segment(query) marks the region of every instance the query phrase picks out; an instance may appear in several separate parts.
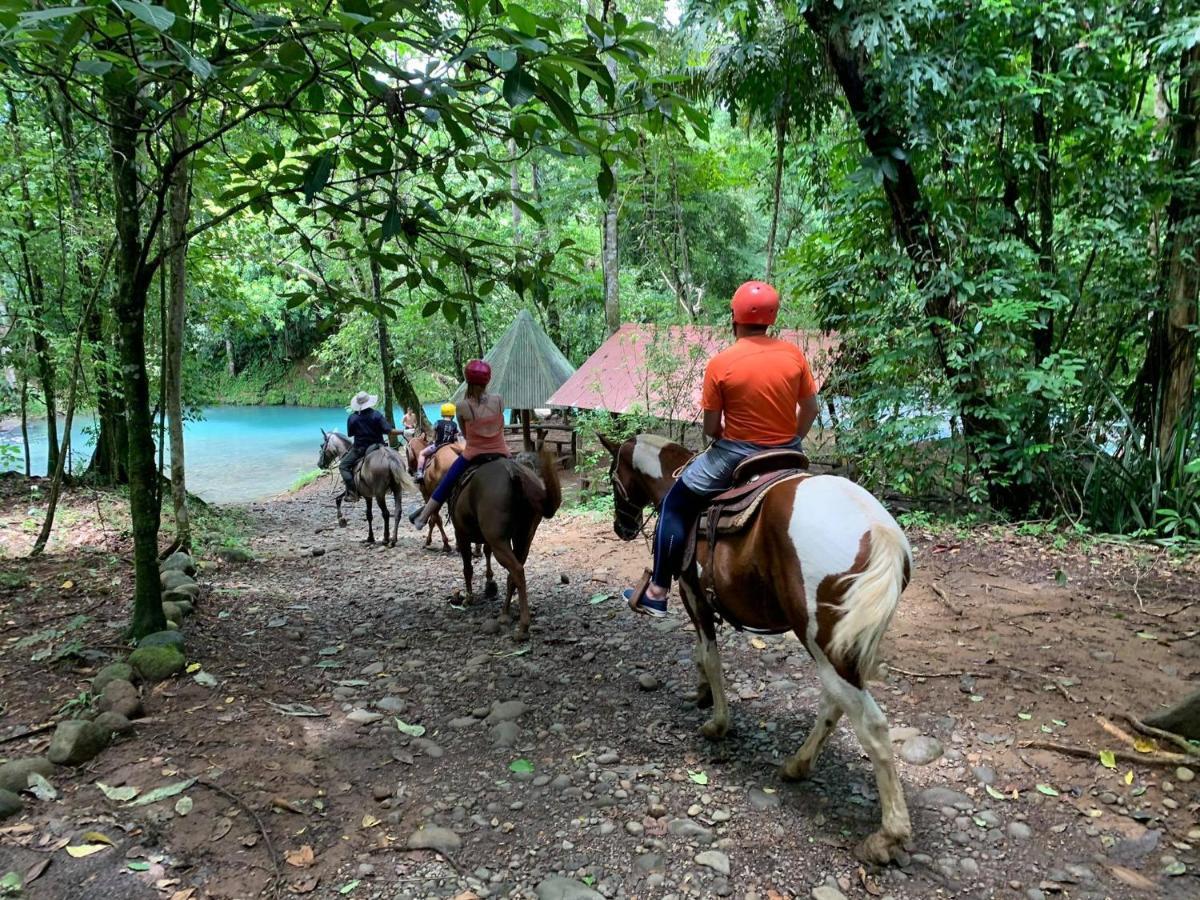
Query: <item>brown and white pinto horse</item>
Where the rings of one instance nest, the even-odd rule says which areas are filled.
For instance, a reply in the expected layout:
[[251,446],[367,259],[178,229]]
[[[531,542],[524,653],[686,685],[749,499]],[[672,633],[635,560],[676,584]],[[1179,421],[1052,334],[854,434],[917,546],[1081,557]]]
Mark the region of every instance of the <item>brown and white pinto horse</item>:
[[[455,444],[440,447],[427,462],[424,472],[424,477],[417,483],[423,499],[428,501],[442,477],[465,447],[465,442],[461,440]],[[423,433],[419,433],[406,443],[407,466],[409,474],[415,477],[418,470],[420,453],[430,444],[429,438]],[[431,548],[434,527],[440,532],[445,553],[452,551],[441,513],[437,512],[430,518],[424,548]]]
[[[721,609],[748,629],[764,633],[794,631],[815,661],[823,692],[814,730],[782,769],[785,779],[805,779],[842,714],[846,714],[874,767],[882,809],[882,826],[857,848],[862,859],[882,864],[890,860],[910,837],[911,827],[903,792],[895,769],[886,719],[868,690],[867,680],[873,673],[880,643],[910,575],[911,555],[908,542],[896,522],[869,492],[842,477],[815,475],[781,482],[769,489],[751,526],[739,534],[722,536],[713,550],[701,537],[696,564],[682,574],[679,582],[685,607],[699,635],[694,658],[700,673],[698,705],[714,707],[701,732],[714,740],[726,735],[730,722],[716,637],[716,617]],[[632,540],[641,531],[645,506],[659,506],[692,452],[657,435],[641,434],[620,444],[601,438],[612,457],[611,477],[615,503],[614,531],[624,540]],[[701,571],[710,569],[716,609],[701,586]]]

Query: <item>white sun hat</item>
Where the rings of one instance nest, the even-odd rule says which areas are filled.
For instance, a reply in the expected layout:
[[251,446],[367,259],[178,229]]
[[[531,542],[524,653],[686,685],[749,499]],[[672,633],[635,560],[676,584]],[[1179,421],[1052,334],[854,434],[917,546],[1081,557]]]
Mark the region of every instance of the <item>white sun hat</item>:
[[378,402],[378,397],[370,394],[364,391],[361,391],[352,398],[349,409],[353,412],[358,412],[369,408],[373,408]]

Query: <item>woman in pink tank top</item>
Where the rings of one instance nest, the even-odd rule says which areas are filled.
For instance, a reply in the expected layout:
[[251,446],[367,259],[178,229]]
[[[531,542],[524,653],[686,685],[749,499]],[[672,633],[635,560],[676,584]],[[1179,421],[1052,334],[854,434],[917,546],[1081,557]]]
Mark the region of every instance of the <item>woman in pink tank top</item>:
[[471,360],[464,369],[467,386],[466,398],[457,411],[461,428],[466,440],[466,449],[445,474],[424,507],[412,515],[409,520],[419,529],[423,529],[449,497],[457,480],[471,462],[482,456],[511,456],[504,434],[503,400],[498,394],[488,394],[485,389],[491,378],[491,367],[483,360]]

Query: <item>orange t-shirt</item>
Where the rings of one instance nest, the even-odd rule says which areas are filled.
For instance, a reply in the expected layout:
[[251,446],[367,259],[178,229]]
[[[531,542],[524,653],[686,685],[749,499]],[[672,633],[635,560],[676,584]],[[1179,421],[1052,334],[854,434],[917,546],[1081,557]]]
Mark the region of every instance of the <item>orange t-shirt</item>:
[[800,401],[817,394],[817,387],[804,354],[797,346],[764,334],[742,338],[710,360],[706,368],[701,399],[702,410],[723,412],[725,438],[767,445],[785,444],[795,439],[797,426],[797,408]]

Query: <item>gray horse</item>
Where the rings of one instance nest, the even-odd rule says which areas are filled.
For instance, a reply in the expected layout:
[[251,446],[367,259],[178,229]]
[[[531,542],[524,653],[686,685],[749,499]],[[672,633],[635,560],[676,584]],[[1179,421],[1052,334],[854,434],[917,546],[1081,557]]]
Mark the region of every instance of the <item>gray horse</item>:
[[[401,515],[402,487],[416,487],[405,471],[405,459],[393,449],[382,445],[370,451],[355,467],[354,482],[357,494],[365,499],[368,528],[367,544],[374,543],[372,499],[376,501],[382,514],[384,527],[383,545],[395,547],[399,524],[393,532],[390,528],[390,513],[386,501],[387,493],[394,496],[397,524]],[[322,429],[323,440],[318,461],[318,468],[327,469],[345,454],[352,446],[351,440],[338,432],[326,432]],[[342,491],[335,499],[339,525],[345,526],[347,522],[340,507],[348,492]]]

